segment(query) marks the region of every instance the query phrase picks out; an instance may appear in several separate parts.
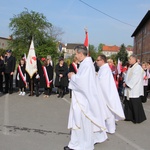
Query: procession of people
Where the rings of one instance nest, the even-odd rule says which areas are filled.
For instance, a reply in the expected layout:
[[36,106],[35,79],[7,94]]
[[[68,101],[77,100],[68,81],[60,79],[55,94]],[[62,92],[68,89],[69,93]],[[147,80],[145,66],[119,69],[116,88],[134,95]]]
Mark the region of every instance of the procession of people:
[[[41,94],[40,88],[44,89],[42,92],[44,98],[49,98],[52,93],[54,86],[57,90],[57,98],[63,98],[66,93],[66,89],[69,89],[71,101],[68,123],[68,127],[71,131],[71,139],[67,146],[64,147],[64,150],[93,150],[95,144],[102,143],[108,138],[107,134],[113,134],[116,130],[116,121],[122,120],[131,121],[136,124],[145,121],[146,117],[142,103],[146,103],[149,91],[150,91],[150,63],[143,62],[142,64],[138,64],[138,59],[136,55],[131,55],[128,62],[125,66],[121,66],[121,71],[119,74],[116,66],[111,59],[107,60],[106,56],[102,54],[98,56],[94,63],[91,57],[89,57],[87,47],[79,44],[75,49],[75,55],[70,65],[67,64],[63,56],[58,58],[58,62],[55,66],[50,57],[40,59],[36,58],[36,62],[37,68],[31,78],[26,69],[26,58],[22,57],[19,62],[18,66],[16,68],[16,59],[12,54],[12,50],[7,50],[5,55],[2,55],[0,59],[0,92],[6,94],[11,94],[14,92],[13,81],[14,77],[16,80],[16,86],[19,92],[18,96],[25,96],[27,95],[32,96],[36,95],[37,97]],[[95,64],[99,68],[95,70]]]

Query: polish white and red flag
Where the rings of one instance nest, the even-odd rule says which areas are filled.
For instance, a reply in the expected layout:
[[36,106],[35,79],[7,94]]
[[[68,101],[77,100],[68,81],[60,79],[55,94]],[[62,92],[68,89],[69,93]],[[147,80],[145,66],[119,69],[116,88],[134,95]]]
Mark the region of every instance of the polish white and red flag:
[[85,29],[85,30],[85,37],[84,46],[86,46],[88,50],[88,33],[87,29]]
[[88,48],[89,43],[88,38],[88,32],[86,28],[85,30],[85,37],[84,46],[86,46],[88,51],[88,56],[90,56]]
[[37,71],[37,63],[36,58],[37,60],[35,53],[34,44],[32,39],[31,43],[28,54],[26,61],[26,70],[28,73],[30,77],[31,79],[32,77]]
[[122,64],[119,58],[118,57],[118,61],[117,68],[118,74],[120,74],[122,70]]

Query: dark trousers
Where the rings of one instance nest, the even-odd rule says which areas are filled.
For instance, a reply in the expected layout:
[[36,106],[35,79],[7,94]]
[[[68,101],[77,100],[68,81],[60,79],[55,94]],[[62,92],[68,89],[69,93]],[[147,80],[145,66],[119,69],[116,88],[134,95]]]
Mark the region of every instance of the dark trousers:
[[3,76],[4,75],[0,74],[0,92],[3,92]]
[[33,96],[34,95],[33,91],[35,91],[35,95],[38,96],[39,96],[39,80],[37,79],[30,79],[29,84],[30,96]]
[[40,84],[39,79],[35,79],[34,83],[35,85],[35,89],[34,87],[35,91],[36,96],[39,96],[39,90]]
[[148,94],[150,91],[150,79],[148,79],[148,83],[147,92]]
[[10,95],[13,91],[13,75],[10,75],[10,73],[5,73],[5,93],[8,93],[9,91]]
[[20,90],[22,92],[26,92],[26,87],[21,87]]
[[64,86],[60,86],[59,85],[58,90],[59,97],[63,97],[65,93],[65,87]]
[[44,94],[47,95],[51,95],[52,90],[51,86],[50,88],[45,88]]

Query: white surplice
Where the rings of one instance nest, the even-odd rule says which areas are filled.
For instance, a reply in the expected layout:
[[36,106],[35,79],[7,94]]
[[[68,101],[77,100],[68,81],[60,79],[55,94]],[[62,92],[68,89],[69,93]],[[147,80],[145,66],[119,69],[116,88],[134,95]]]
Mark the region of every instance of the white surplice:
[[141,66],[137,63],[136,63],[130,68],[129,68],[125,77],[125,81],[126,85],[130,88],[125,88],[125,92],[124,94],[127,98],[128,101],[130,97],[131,98],[137,98],[143,95],[143,76],[144,72]]
[[[78,130],[82,130],[88,132],[92,131],[92,133],[100,131],[102,133],[105,129],[106,131],[105,121],[108,117],[108,109],[105,104],[101,98],[101,92],[98,91],[96,76],[94,66],[91,57],[86,57],[80,64],[77,74],[74,74],[71,78],[69,83],[69,87],[72,91],[72,100],[71,104],[70,109],[68,124],[68,128],[74,130],[74,131]],[[92,128],[90,129],[82,129],[83,125],[82,124],[83,121],[82,118],[83,114],[87,120],[88,119],[90,123],[91,121]],[[75,149],[77,148],[73,146],[69,148]],[[108,137],[105,137],[105,141],[106,139]],[[82,150],[85,148],[81,148]],[[81,133],[84,134],[84,132]],[[69,146],[71,145],[70,143]]]
[[116,86],[111,70],[108,64],[106,63],[100,67],[98,74],[98,79],[99,85],[101,89],[103,96],[107,106],[112,114],[110,118],[106,120],[108,132],[113,133],[115,132],[115,121],[122,120],[126,119],[125,118],[123,110],[120,99]]
[[94,130],[95,131],[105,130],[106,129],[104,120],[108,117],[106,112],[107,109],[104,104],[102,100],[101,102],[99,95],[96,82],[96,76],[93,63],[92,62],[91,57],[86,57],[80,64],[77,74],[73,75],[71,79],[70,78],[69,89],[72,89],[73,94],[69,118],[68,128],[72,128],[75,129],[80,128],[81,118],[81,113],[84,113],[86,117],[90,119],[96,127]]

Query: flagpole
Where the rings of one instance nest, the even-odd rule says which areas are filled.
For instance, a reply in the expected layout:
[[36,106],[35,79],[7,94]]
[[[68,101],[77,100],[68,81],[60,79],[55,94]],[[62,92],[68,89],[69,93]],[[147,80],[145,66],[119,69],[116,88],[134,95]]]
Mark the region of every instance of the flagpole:
[[87,51],[89,57],[89,51],[88,38],[88,29],[86,28],[84,28],[85,32],[85,39],[84,44],[87,48]]
[[30,92],[30,96],[33,96],[33,78],[30,78],[30,84],[31,82],[30,89],[31,87]]

